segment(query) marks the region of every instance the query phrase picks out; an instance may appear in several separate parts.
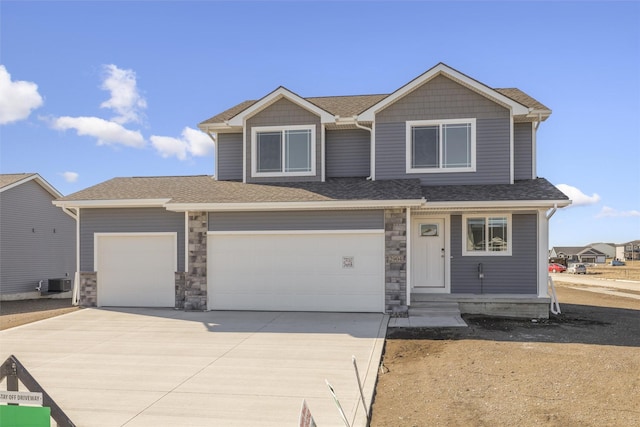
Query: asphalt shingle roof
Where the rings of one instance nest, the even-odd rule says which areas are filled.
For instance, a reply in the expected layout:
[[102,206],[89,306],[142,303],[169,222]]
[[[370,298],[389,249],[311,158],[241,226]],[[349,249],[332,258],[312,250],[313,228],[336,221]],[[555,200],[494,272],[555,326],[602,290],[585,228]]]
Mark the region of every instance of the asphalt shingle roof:
[[278,202],[332,201],[349,200],[395,200],[414,199],[418,200],[422,197],[419,180],[415,179],[401,180],[369,181],[359,178],[350,178],[330,179],[323,183],[317,182],[303,182],[280,184],[249,184],[231,181],[216,181],[212,176],[183,176],[181,177],[144,177],[116,178],[59,199],[64,201],[154,199],[170,199],[170,203],[245,203]]
[[[330,96],[324,97],[315,97],[303,98],[307,101],[319,107],[332,114],[342,117],[350,117],[361,113],[390,95],[388,94],[379,94],[377,95]],[[493,89],[500,93],[527,107],[537,110],[546,110],[551,111],[547,107],[517,88],[503,88],[501,89]],[[247,100],[212,117],[200,123],[205,124],[223,123],[255,104],[259,100]]]
[[470,185],[426,186],[422,186],[422,193],[427,202],[495,201],[513,201],[536,200],[568,200],[569,198],[544,178],[536,178],[538,179],[516,181],[512,184]]
[[20,173],[18,174],[0,174],[0,188],[2,188],[10,185],[22,180],[33,175],[35,175],[35,173]]
[[339,178],[329,179],[325,182],[304,182],[261,184],[252,184],[230,181],[218,181],[210,176],[140,177],[115,178],[64,197],[58,200],[65,201],[129,200],[168,199],[169,203],[205,204],[212,203],[258,203],[344,201],[420,200],[423,196],[429,202],[536,200],[568,200],[566,196],[542,177],[534,180],[518,181],[514,184],[487,185],[421,186],[419,179],[407,179],[371,181],[361,178]]

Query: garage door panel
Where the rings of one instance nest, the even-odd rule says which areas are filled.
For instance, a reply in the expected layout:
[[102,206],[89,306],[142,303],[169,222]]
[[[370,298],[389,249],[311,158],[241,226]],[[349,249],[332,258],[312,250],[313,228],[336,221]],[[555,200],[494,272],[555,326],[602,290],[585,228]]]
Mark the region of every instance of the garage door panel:
[[98,306],[171,307],[175,306],[175,298],[176,242],[176,237],[174,233],[154,235],[137,235],[105,234],[96,236],[96,269],[98,276]]
[[[382,311],[384,300],[383,290],[384,276],[384,235],[380,232],[366,233],[289,234],[214,234],[209,236],[208,268],[210,299],[210,306],[215,309],[284,310],[349,311]],[[353,257],[354,263],[353,268],[343,268],[344,256]]]

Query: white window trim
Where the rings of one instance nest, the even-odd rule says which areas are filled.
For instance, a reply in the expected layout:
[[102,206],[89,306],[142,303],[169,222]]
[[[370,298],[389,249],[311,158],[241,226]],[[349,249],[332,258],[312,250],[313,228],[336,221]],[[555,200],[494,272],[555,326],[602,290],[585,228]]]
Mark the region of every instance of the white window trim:
[[[421,173],[447,173],[476,172],[476,118],[462,118],[460,119],[426,120],[406,121],[406,134],[405,138],[406,142],[406,173],[410,174]],[[445,124],[471,124],[471,145],[470,149],[471,153],[471,167],[447,168],[442,167],[434,168],[416,168],[412,167],[412,128],[415,126],[427,126],[442,125]],[[439,163],[442,164],[442,158],[444,150],[440,146],[440,156]]]
[[[462,217],[462,256],[512,256],[512,249],[513,245],[512,238],[512,230],[513,226],[512,219],[512,214],[502,213],[482,213],[478,214],[464,214]],[[483,218],[486,220],[489,218],[495,218],[498,217],[504,217],[507,221],[507,251],[467,251],[467,218]],[[484,224],[488,224],[488,220],[487,222]]]
[[[316,125],[296,125],[294,126],[271,126],[253,127],[251,133],[251,159],[252,177],[285,177],[308,176],[316,176]],[[258,164],[257,153],[257,132],[271,132],[278,131],[283,132],[289,130],[311,130],[311,171],[295,172],[258,172],[257,168]],[[285,162],[285,151],[283,146],[282,153],[283,158],[282,161],[283,169]]]

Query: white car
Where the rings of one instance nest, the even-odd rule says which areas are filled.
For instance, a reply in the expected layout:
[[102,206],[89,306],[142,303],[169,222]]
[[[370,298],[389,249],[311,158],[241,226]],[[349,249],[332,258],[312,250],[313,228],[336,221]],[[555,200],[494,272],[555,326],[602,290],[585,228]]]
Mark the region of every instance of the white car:
[[578,274],[587,274],[587,267],[583,264],[578,263],[570,265],[566,271],[567,273]]

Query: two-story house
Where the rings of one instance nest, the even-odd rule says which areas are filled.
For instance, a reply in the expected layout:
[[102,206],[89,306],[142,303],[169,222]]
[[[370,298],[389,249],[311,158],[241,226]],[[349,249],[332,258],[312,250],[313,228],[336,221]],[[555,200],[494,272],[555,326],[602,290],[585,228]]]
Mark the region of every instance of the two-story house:
[[548,219],[553,210],[571,203],[564,194],[536,174],[536,130],[552,111],[518,89],[493,89],[441,63],[390,94],[305,98],[281,86],[260,99],[241,103],[199,124],[215,141],[215,176],[116,178],[57,200],[58,206],[77,210],[79,219],[80,263],[80,304],[104,306],[172,306],[189,309],[331,311],[406,313],[414,301],[444,300],[459,303],[463,312],[488,312],[520,316],[547,317],[549,300],[547,290]]

